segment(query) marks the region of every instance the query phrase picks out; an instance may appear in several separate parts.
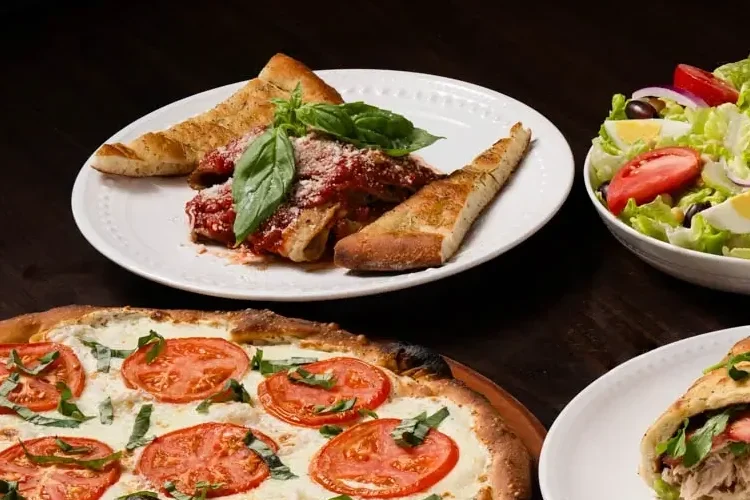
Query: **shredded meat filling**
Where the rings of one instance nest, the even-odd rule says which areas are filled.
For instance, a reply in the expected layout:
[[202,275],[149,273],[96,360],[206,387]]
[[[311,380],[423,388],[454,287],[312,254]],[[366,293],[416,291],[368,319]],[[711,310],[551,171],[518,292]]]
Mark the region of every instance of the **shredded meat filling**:
[[662,479],[669,484],[679,488],[681,500],[750,500],[750,455],[736,457],[727,447],[712,452],[703,462],[689,469],[681,464],[665,468],[662,472]]

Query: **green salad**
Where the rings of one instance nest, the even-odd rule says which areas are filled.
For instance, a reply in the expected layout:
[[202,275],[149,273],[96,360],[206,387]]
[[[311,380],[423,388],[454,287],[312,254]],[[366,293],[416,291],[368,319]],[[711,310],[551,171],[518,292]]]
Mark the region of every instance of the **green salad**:
[[598,199],[612,213],[629,226],[646,235],[677,246],[707,253],[750,259],[750,58],[722,65],[711,72],[680,63],[675,70],[672,85],[647,87],[634,92],[630,97],[620,94],[614,96],[609,114],[600,129],[590,153],[591,182]]

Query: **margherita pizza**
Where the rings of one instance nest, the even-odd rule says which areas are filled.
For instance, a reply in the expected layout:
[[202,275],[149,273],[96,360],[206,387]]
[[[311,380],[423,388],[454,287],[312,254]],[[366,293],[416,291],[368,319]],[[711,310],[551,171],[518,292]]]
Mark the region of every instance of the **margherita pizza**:
[[343,500],[372,498],[509,500],[530,498],[532,461],[526,448],[487,401],[453,378],[442,358],[422,348],[400,344],[382,345],[345,332],[336,326],[284,318],[267,311],[248,310],[228,313],[102,308],[75,306],[0,321],[0,459],[0,499],[73,500],[168,498],[186,500],[210,498]]

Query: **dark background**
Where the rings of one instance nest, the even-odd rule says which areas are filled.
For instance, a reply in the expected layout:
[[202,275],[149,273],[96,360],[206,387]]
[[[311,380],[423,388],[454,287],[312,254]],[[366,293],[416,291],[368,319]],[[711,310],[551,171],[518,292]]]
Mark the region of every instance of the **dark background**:
[[[10,2],[0,9],[0,83],[2,186],[0,197],[0,316],[5,317],[71,303],[217,309],[267,307],[286,315],[337,322],[350,331],[420,342],[471,366],[509,390],[548,426],[568,401],[587,384],[621,362],[660,345],[703,332],[748,323],[749,298],[711,291],[680,282],[648,267],[618,244],[600,222],[585,194],[580,172],[586,151],[608,109],[612,94],[670,81],[675,64],[685,62],[711,70],[719,64],[748,57],[750,46],[746,1],[691,5],[687,2],[593,2],[584,8],[571,2],[431,1],[262,2],[245,0],[213,2]],[[572,193],[558,215],[534,237],[499,258],[460,275],[409,290],[360,299],[312,303],[256,303],[221,300],[173,290],[128,273],[97,253],[76,230],[69,207],[73,179],[88,156],[111,134],[147,112],[200,91],[253,77],[272,54],[283,51],[315,69],[380,68],[425,72],[469,81],[510,95],[538,109],[560,128],[573,148],[578,169]]]

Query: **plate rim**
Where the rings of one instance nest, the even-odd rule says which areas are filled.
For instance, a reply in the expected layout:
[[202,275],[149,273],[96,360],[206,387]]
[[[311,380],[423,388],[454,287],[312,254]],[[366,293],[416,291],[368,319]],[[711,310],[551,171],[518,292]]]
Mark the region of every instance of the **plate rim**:
[[[561,151],[560,158],[555,164],[556,169],[568,171],[567,182],[561,191],[554,208],[510,244],[467,262],[416,271],[404,275],[404,279],[372,284],[359,289],[344,289],[332,292],[324,289],[290,294],[265,291],[256,292],[253,288],[241,291],[206,285],[186,283],[142,268],[138,262],[119,252],[103,240],[85,215],[83,196],[86,178],[93,173],[89,163],[98,148],[94,149],[77,173],[71,193],[70,207],[79,232],[91,246],[110,261],[136,275],[166,286],[197,294],[229,299],[283,302],[324,301],[375,295],[415,287],[452,276],[483,264],[516,247],[541,230],[557,214],[569,197],[575,180],[575,159],[570,144],[558,127],[541,112],[519,100],[495,90],[472,83],[437,75],[397,70],[348,68],[339,69],[316,70],[315,74],[324,75],[369,72],[405,78],[416,78],[459,86],[484,95],[490,94],[524,108],[545,122],[562,141],[565,151]],[[168,107],[177,107],[183,102],[211,92],[243,84],[248,80],[244,80],[209,89],[182,98],[155,109],[127,124],[109,137],[105,142],[137,126]]]
[[[569,401],[555,419],[549,429],[541,450],[538,471],[540,491],[544,500],[569,500],[563,493],[553,491],[549,484],[554,474],[555,464],[551,462],[549,447],[559,439],[557,435],[563,432],[563,426],[569,414],[576,410],[601,388],[617,378],[632,367],[647,363],[667,351],[680,348],[685,349],[699,345],[714,338],[724,336],[731,337],[736,333],[745,331],[746,336],[750,335],[750,324],[711,331],[671,342],[633,357],[616,366],[588,384]],[[669,403],[665,403],[665,411]],[[687,385],[682,391],[688,390]],[[727,350],[732,347],[728,345]]]

